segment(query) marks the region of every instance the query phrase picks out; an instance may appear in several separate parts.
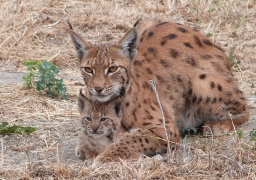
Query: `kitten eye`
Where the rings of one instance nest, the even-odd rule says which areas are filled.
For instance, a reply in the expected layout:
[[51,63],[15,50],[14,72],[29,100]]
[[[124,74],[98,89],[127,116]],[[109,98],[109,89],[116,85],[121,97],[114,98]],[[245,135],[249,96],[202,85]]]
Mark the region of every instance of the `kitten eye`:
[[109,66],[108,73],[113,73],[117,71],[118,70],[118,66],[111,66],[110,68]]
[[92,118],[90,117],[85,117],[86,120],[90,122],[92,121]]
[[92,74],[93,73],[93,69],[89,67],[84,67],[83,70],[86,74],[87,73]]
[[108,120],[108,118],[100,118],[100,122],[104,122]]

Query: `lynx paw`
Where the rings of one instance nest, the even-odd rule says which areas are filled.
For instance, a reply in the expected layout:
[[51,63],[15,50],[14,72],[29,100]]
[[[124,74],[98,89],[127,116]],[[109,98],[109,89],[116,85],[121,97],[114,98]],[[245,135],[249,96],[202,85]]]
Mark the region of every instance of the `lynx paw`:
[[103,156],[105,155],[102,154],[98,155],[96,159],[94,161],[92,165],[93,168],[97,167],[105,163],[114,162],[118,162],[120,161],[119,157]]
[[86,158],[81,150],[81,149],[78,144],[75,148],[75,154],[77,158],[81,159],[85,159]]
[[84,159],[91,161],[97,156],[97,153],[92,151],[89,149],[83,146],[77,145],[75,149],[75,154],[77,158],[85,160]]
[[223,121],[210,121],[206,122],[203,126],[203,135],[206,136],[212,136],[210,135],[216,136],[220,136],[225,134],[232,130],[232,124],[231,122]]

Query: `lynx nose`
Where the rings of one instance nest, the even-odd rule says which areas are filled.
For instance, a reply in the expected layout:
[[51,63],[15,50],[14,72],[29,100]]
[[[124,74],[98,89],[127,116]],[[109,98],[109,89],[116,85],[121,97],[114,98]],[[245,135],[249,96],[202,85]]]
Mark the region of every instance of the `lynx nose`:
[[94,87],[95,91],[99,93],[101,93],[103,89],[104,88],[98,87]]

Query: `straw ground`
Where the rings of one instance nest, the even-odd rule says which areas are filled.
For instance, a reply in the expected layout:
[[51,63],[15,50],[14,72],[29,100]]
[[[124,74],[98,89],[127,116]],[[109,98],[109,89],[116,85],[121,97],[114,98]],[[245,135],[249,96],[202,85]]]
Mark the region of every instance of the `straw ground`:
[[[106,1],[100,0],[77,1],[67,0],[54,1],[50,0],[2,0],[0,4],[0,73],[12,72],[10,73],[26,72],[26,68],[21,64],[26,59],[49,60],[61,68],[60,74],[67,86],[70,96],[68,100],[53,99],[43,96],[34,90],[23,89],[22,82],[17,81],[16,74],[12,80],[0,79],[3,83],[0,87],[0,122],[6,121],[12,124],[27,125],[36,127],[37,131],[31,134],[16,135],[12,134],[0,136],[0,179],[15,179],[19,178],[26,179],[256,179],[256,142],[250,136],[251,129],[256,128],[256,98],[254,94],[256,81],[256,53],[255,49],[256,41],[256,5],[255,0],[248,0],[244,1],[236,0],[217,1],[209,0],[178,0],[174,1],[168,0],[134,0],[126,1],[110,0]],[[208,137],[203,139],[200,135],[185,137],[182,146],[173,152],[168,166],[166,162],[166,157],[160,156],[151,158],[143,157],[135,162],[124,161],[120,163],[110,163],[94,169],[89,167],[89,163],[76,159],[74,155],[74,148],[77,142],[77,136],[80,128],[77,122],[78,117],[76,97],[79,89],[83,84],[80,75],[74,49],[67,33],[67,18],[71,21],[74,28],[91,42],[96,44],[100,42],[114,41],[121,37],[139,18],[143,18],[142,22],[147,19],[155,18],[182,23],[193,27],[207,35],[216,43],[223,47],[232,61],[234,74],[239,80],[239,85],[246,95],[251,112],[250,120],[239,128],[242,133],[242,137],[233,132],[228,135],[217,138]],[[142,26],[140,22],[138,29]]]

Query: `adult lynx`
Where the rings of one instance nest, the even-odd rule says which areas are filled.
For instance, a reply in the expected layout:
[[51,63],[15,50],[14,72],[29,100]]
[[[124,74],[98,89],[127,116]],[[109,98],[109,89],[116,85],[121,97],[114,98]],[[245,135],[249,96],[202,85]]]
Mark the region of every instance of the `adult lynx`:
[[[175,143],[179,143],[181,140],[180,133],[188,129],[204,125],[203,132],[205,134],[212,132],[216,136],[224,134],[233,129],[232,123],[236,126],[246,121],[249,117],[249,113],[243,93],[239,88],[231,70],[228,59],[223,50],[212,42],[209,38],[187,26],[181,24],[169,22],[151,22],[147,27],[138,34],[135,28],[130,29],[117,43],[94,46],[82,38],[71,29],[70,34],[75,47],[80,64],[80,69],[90,97],[93,101],[105,103],[111,101],[117,97],[121,97],[124,105],[122,124],[127,130],[139,128],[139,130],[131,132],[126,138],[119,141],[108,146],[105,151],[98,156],[96,160],[97,163],[112,161],[116,161],[120,158],[137,158],[143,153],[150,151],[155,151],[166,148],[166,136],[163,127],[162,116],[155,95],[148,82],[150,80],[156,79],[156,86],[163,109],[166,120],[167,129],[170,134],[170,140]],[[140,148],[134,148],[131,146],[123,146],[128,143],[133,144],[140,143]]]

